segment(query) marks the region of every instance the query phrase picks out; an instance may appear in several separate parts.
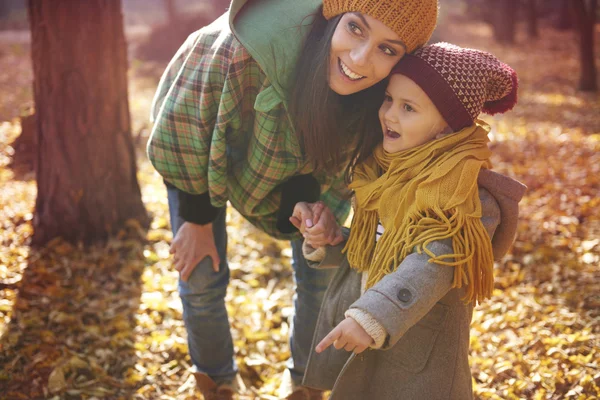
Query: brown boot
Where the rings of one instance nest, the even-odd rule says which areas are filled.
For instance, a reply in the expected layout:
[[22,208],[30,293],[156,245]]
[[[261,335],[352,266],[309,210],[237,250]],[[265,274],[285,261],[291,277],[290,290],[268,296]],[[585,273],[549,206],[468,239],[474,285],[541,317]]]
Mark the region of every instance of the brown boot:
[[197,385],[205,400],[233,400],[240,391],[245,391],[245,385],[238,373],[232,381],[224,381],[217,384],[214,380],[210,378],[207,374],[196,372],[194,375],[196,379]]
[[277,393],[280,398],[288,400],[322,400],[323,391],[295,384],[292,379],[289,370],[286,369],[282,377],[282,381]]
[[218,400],[233,400],[235,395],[242,393],[246,391],[246,387],[240,375],[237,373],[233,380],[229,381],[224,381],[219,383],[216,390]]
[[303,386],[297,386],[294,390],[290,395],[286,397],[286,400],[322,400],[323,391]]
[[217,400],[217,384],[206,374],[199,372],[195,372],[194,374],[196,381],[196,385],[202,394],[205,400]]

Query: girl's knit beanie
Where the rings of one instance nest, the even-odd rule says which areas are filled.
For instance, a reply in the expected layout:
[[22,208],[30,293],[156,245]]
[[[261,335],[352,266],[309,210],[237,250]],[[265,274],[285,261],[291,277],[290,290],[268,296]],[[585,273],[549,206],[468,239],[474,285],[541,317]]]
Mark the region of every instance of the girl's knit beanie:
[[379,20],[399,35],[406,46],[406,52],[409,53],[426,44],[432,34],[437,22],[438,8],[438,0],[323,0],[323,15],[328,20],[338,15],[349,12],[359,12]]
[[481,112],[489,114],[503,113],[513,108],[517,101],[518,82],[516,73],[511,67],[497,59],[494,55],[480,50],[464,48],[448,43],[436,43],[422,48],[411,54],[405,55],[391,72],[404,75],[416,83],[427,94],[447,123],[454,131],[458,131],[472,124]]

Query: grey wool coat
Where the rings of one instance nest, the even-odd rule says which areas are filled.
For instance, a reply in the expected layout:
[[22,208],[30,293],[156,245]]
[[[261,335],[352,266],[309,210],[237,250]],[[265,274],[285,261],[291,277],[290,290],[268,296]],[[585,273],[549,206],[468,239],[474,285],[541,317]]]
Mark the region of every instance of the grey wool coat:
[[[453,268],[430,263],[426,254],[410,254],[397,269],[361,295],[361,275],[351,268],[342,252],[343,244],[326,248],[325,255],[320,263],[308,263],[315,268],[339,268],[327,290],[319,316],[303,384],[310,387],[332,391],[330,399],[338,400],[442,400],[459,400],[472,399],[472,385],[470,368],[468,363],[469,335],[473,306],[462,301],[464,289],[452,289]],[[512,244],[516,231],[518,204],[525,191],[525,186],[512,179],[487,170],[481,170],[478,182],[483,214],[482,221],[492,240],[495,259],[501,258]],[[345,318],[344,313],[350,308],[357,308],[367,312],[385,328],[387,337],[382,349],[369,349],[358,355],[331,346],[319,354],[313,350],[327,334]],[[438,255],[453,253],[450,240],[432,243],[428,248]]]

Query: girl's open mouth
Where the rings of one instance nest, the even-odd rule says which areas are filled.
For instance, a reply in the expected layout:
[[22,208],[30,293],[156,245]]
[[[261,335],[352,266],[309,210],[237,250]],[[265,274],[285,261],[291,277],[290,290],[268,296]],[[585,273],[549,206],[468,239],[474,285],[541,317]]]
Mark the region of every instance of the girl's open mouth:
[[400,138],[401,135],[398,133],[388,128],[385,132],[384,135],[389,138],[391,139],[395,139]]

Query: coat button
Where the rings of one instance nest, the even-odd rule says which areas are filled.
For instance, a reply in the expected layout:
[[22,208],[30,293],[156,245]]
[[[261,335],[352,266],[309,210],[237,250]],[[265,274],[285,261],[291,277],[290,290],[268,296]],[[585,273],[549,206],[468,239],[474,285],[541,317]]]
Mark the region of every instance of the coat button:
[[410,302],[412,298],[412,295],[409,289],[403,288],[405,289],[401,289],[398,293],[398,298],[401,302],[406,303]]

